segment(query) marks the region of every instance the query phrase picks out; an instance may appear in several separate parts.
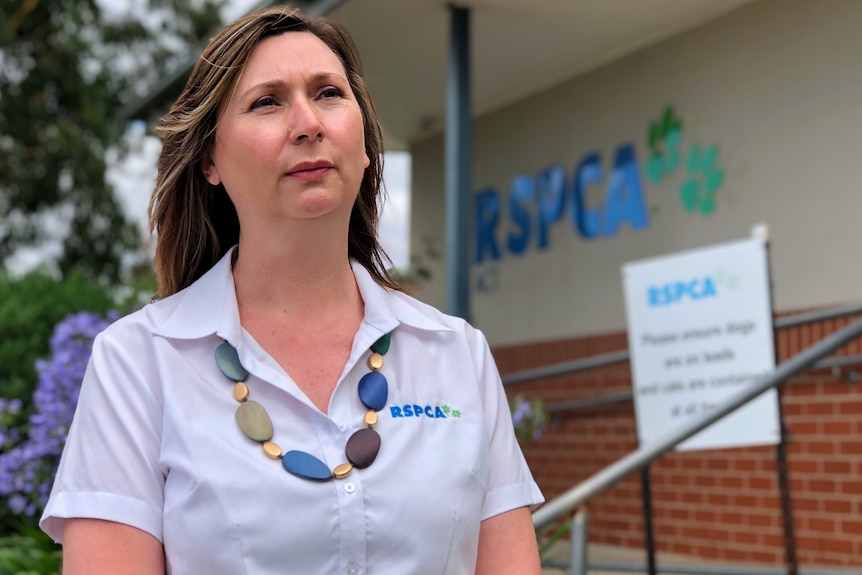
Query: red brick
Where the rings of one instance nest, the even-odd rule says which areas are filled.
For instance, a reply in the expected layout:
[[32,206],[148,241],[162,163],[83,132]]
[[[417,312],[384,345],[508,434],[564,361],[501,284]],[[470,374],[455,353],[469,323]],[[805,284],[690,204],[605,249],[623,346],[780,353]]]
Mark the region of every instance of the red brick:
[[819,423],[816,421],[798,421],[789,426],[790,432],[795,435],[813,435],[819,432]]
[[835,445],[833,442],[825,441],[811,441],[804,444],[806,453],[817,454],[821,454],[830,455],[835,453]]
[[791,473],[817,473],[819,469],[819,464],[816,460],[810,459],[792,459],[789,463],[789,468]]
[[834,533],[836,528],[836,523],[833,519],[816,518],[812,518],[807,521],[809,529],[819,532]]
[[748,524],[755,526],[761,526],[759,527],[769,526],[774,523],[774,519],[767,515],[754,514],[748,516]]
[[819,415],[817,416],[832,415],[835,411],[835,405],[831,402],[812,402],[807,404],[805,412],[810,415]]
[[726,477],[722,477],[719,482],[720,486],[725,488],[738,489],[743,487],[743,481],[741,477],[737,476],[730,476]]
[[808,482],[808,488],[812,491],[818,493],[834,493],[836,489],[836,484],[834,481],[824,480],[812,480]]
[[713,476],[696,476],[695,479],[694,484],[700,487],[712,487],[716,485],[716,478]]
[[848,421],[833,421],[831,422],[827,421],[823,423],[823,432],[829,435],[850,435],[852,432],[852,424]]
[[862,479],[856,479],[858,480],[843,481],[840,483],[840,487],[841,493],[845,494],[849,494],[858,495],[862,494]]
[[824,472],[828,474],[850,474],[852,470],[850,462],[844,461],[824,461],[823,466]]
[[769,489],[773,488],[774,482],[770,479],[751,477],[748,481],[750,488],[755,489]]
[[833,513],[848,514],[852,513],[852,506],[850,502],[846,501],[842,501],[826,500],[824,503],[824,510],[828,513]]
[[[862,535],[862,521],[841,521],[841,531],[846,534]],[[860,540],[860,544],[862,544],[862,540]]]
[[823,549],[826,551],[850,555],[853,551],[853,543],[847,539],[828,538],[823,541]]
[[840,444],[840,453],[846,455],[857,455],[862,454],[862,441],[842,441]]
[[856,401],[844,401],[840,403],[839,408],[839,413],[843,415],[855,415],[862,414],[862,400],[858,400]]

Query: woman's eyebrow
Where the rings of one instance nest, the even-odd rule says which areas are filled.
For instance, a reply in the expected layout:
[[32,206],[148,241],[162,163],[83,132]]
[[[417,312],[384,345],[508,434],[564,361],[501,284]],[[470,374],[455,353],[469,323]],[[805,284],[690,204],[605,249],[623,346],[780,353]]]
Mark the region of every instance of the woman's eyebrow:
[[[265,92],[283,90],[287,85],[286,81],[279,79],[275,79],[266,81],[256,84],[248,89],[241,95],[241,99],[245,99],[249,94],[256,91]],[[347,80],[343,75],[333,72],[321,72],[311,75],[309,79],[310,83],[318,83],[337,79],[343,82],[347,82]]]

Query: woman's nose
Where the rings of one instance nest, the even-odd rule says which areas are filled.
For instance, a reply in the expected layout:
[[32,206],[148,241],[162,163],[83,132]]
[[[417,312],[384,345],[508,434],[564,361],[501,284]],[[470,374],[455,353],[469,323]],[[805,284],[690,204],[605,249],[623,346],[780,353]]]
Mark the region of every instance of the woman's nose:
[[315,140],[323,138],[323,128],[314,105],[311,101],[304,99],[296,99],[291,105],[289,124],[289,138],[292,143],[299,143],[308,140]]

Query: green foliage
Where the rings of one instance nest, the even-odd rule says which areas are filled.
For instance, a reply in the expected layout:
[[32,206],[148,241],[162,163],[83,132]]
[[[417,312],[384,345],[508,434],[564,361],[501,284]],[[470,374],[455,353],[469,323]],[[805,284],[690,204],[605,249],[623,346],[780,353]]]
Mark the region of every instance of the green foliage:
[[151,0],[131,3],[139,15],[105,15],[97,0],[24,0],[0,3],[0,215],[0,262],[23,246],[37,246],[49,240],[62,242],[63,250],[56,264],[63,275],[78,267],[96,277],[114,282],[120,278],[122,255],[139,247],[138,234],[125,216],[105,177],[105,152],[118,141],[120,127],[116,121],[120,108],[150,89],[189,54],[189,45],[197,42],[219,23],[218,2],[208,1]]
[[72,271],[61,281],[40,273],[35,272],[19,278],[12,278],[0,274],[0,371],[3,375],[3,396],[9,399],[17,398],[29,402],[37,378],[34,365],[36,359],[47,357],[49,350],[49,339],[55,325],[72,312],[87,310],[103,315],[108,311],[117,308],[114,300],[104,287],[80,271]]
[[[7,399],[21,399],[25,406],[13,422],[6,422],[8,428],[19,428],[24,434],[27,419],[32,412],[31,398],[38,379],[35,369],[35,360],[49,356],[49,339],[57,323],[73,312],[88,310],[103,315],[110,310],[118,308],[114,300],[106,288],[89,276],[78,270],[73,270],[61,281],[42,273],[34,272],[19,278],[13,278],[0,273],[0,372],[2,376],[2,396]],[[10,514],[5,502],[0,507],[0,534],[16,533],[23,526],[35,527]]]
[[0,537],[0,575],[54,575],[60,573],[61,563],[61,551],[59,546],[38,530],[25,530],[24,534],[5,537]]

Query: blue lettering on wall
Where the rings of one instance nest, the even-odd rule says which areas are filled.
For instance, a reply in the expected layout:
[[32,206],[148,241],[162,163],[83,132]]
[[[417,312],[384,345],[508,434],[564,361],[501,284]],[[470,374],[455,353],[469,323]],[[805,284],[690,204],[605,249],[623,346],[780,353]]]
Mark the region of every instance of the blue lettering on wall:
[[525,175],[519,175],[514,178],[510,186],[509,195],[509,217],[515,228],[508,233],[507,246],[509,252],[518,256],[524,252],[530,239],[531,215],[526,206],[527,203],[535,203],[535,182],[532,177]]
[[546,249],[550,243],[549,236],[550,226],[558,221],[563,216],[566,197],[566,186],[565,171],[560,166],[553,166],[543,171],[538,175],[539,231],[538,245],[539,249]]
[[[533,244],[544,251],[550,244],[550,229],[561,220],[567,205],[571,226],[581,237],[589,239],[616,235],[624,223],[634,230],[646,228],[649,224],[640,171],[632,143],[625,143],[615,151],[613,168],[604,182],[601,156],[596,152],[587,153],[574,170],[571,181],[567,183],[565,170],[558,166],[550,166],[534,176],[518,174],[510,184],[506,201],[508,227],[503,245],[507,253],[516,256],[521,255]],[[476,246],[475,263],[500,260],[502,255],[498,241],[502,203],[496,189],[488,188],[477,193],[475,199]],[[591,207],[586,202],[588,190],[604,185],[604,196],[602,201]]]
[[607,193],[603,231],[603,235],[612,235],[616,234],[621,223],[628,222],[633,229],[641,229],[648,226],[648,218],[640,175],[640,171],[635,159],[634,148],[629,144],[620,147],[616,152],[615,167],[610,177]]
[[713,298],[718,296],[714,280],[710,276],[702,278],[694,278],[687,281],[675,281],[656,286],[648,286],[647,291],[647,298],[649,307],[659,307],[679,303],[686,299],[697,301],[707,298]]
[[590,185],[600,183],[602,179],[601,161],[598,153],[590,153],[583,158],[576,171],[574,181],[574,195],[570,212],[573,224],[583,238],[592,238],[600,235],[600,212],[596,209],[588,210],[585,201],[587,189]]

